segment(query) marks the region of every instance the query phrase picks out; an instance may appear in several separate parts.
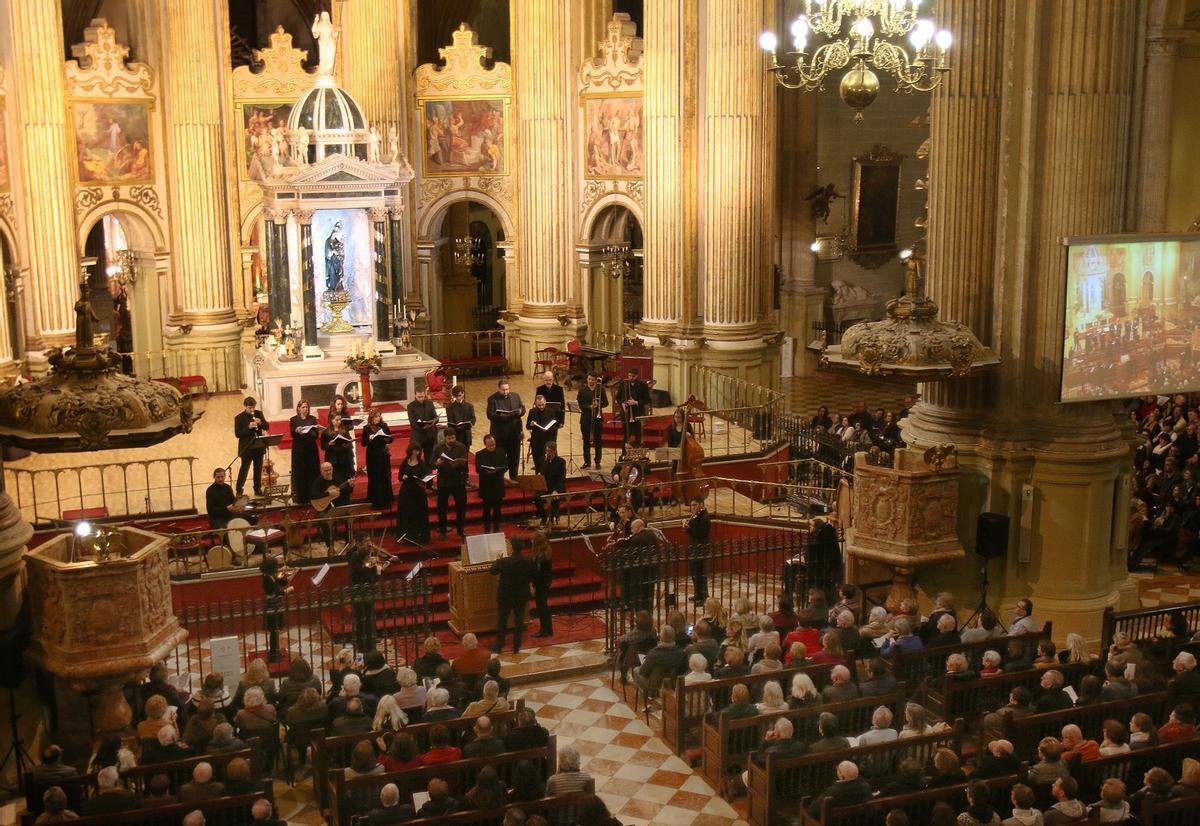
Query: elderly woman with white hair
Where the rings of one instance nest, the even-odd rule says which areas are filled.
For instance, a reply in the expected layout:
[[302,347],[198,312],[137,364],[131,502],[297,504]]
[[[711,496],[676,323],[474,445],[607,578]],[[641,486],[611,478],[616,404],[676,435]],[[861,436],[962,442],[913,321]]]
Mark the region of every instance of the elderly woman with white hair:
[[792,676],[791,690],[787,700],[788,707],[792,709],[809,708],[819,706],[823,701],[810,676],[805,673],[797,673]]
[[708,666],[707,660],[702,653],[693,653],[688,660],[688,672],[684,677],[685,685],[689,685],[699,683],[712,681],[713,677],[707,670]]
[[784,698],[783,691],[779,683],[773,680],[764,684],[762,692],[762,700],[756,704],[760,713],[769,713],[773,712],[784,711],[788,709],[788,705]]
[[237,728],[244,736],[256,736],[269,734],[273,730],[278,731],[278,721],[276,709],[268,703],[262,689],[254,685],[246,691],[243,698],[243,707],[237,714],[234,721]]
[[459,718],[460,714],[457,708],[450,704],[450,695],[447,689],[439,687],[428,690],[427,703],[422,718],[423,722],[429,723]]
[[763,614],[758,619],[757,625],[758,631],[749,637],[747,648],[747,655],[752,661],[759,650],[764,650],[769,645],[773,643],[781,646],[781,640],[778,632],[774,626],[774,622],[769,615]]
[[594,788],[594,780],[590,774],[581,770],[581,762],[580,753],[574,745],[566,745],[560,749],[558,757],[558,771],[546,781],[546,796],[557,796],[582,792]]
[[889,633],[891,629],[887,622],[888,616],[887,610],[882,606],[874,606],[870,611],[868,617],[868,622],[859,629],[861,638],[873,640],[883,636]]
[[[397,680],[400,688],[392,695],[398,706],[402,709],[415,721],[420,721],[420,712],[424,707],[427,700],[427,693],[425,688],[420,682],[417,672],[412,668],[402,666],[397,671]],[[413,717],[412,709],[417,711],[417,715]]]
[[499,684],[493,680],[487,680],[483,685],[481,699],[468,705],[461,716],[466,717],[472,717],[507,712],[509,708],[507,700],[499,695]]

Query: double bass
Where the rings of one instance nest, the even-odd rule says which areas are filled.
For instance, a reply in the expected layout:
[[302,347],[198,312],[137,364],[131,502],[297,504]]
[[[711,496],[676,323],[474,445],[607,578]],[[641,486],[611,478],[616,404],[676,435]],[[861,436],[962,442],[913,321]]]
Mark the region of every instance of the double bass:
[[674,494],[677,501],[687,503],[700,496],[707,495],[708,484],[701,481],[703,474],[701,466],[705,456],[703,448],[693,434],[685,431],[680,446],[680,457],[674,477]]

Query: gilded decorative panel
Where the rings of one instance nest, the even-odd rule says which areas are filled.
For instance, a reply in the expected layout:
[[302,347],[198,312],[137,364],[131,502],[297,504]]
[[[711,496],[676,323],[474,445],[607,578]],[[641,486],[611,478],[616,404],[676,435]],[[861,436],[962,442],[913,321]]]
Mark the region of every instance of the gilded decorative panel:
[[[580,156],[583,160],[585,178],[593,180],[641,179],[644,173],[643,106],[643,84],[640,60],[643,41],[635,36],[636,27],[627,14],[617,12],[608,24],[605,39],[600,42],[597,56],[585,60],[579,70],[582,149]],[[585,188],[585,196],[580,211],[586,212],[589,193],[593,202],[598,188],[590,182]]]

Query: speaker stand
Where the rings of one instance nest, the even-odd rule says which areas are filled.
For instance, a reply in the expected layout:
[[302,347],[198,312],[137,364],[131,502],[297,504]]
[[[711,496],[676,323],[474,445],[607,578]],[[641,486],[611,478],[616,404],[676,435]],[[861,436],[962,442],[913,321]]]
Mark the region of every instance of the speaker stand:
[[25,791],[25,776],[28,769],[34,765],[33,761],[28,754],[20,737],[19,724],[20,716],[17,711],[15,695],[15,686],[7,686],[10,712],[10,729],[11,745],[0,761],[0,775],[2,775],[10,760],[15,760],[17,783],[16,791],[20,793]]
[[999,617],[990,607],[988,603],[989,573],[989,559],[985,557],[982,559],[981,578],[981,590],[980,599],[973,613],[960,628],[966,628],[971,627],[971,623],[978,619],[982,621],[983,617],[991,615],[999,623]]

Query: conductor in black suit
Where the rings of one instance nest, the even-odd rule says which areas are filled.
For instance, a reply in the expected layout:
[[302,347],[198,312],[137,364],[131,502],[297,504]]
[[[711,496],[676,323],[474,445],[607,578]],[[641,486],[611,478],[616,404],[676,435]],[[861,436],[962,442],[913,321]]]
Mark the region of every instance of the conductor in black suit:
[[253,488],[256,496],[262,496],[262,470],[265,448],[252,446],[256,439],[267,434],[270,428],[264,415],[256,409],[256,400],[252,397],[245,397],[243,404],[243,411],[235,416],[234,423],[235,434],[238,439],[238,452],[241,462],[237,479],[236,493],[239,497],[243,494],[250,463],[254,466]]
[[515,537],[511,542],[513,555],[498,559],[491,566],[490,572],[499,576],[497,596],[498,603],[497,640],[492,652],[500,653],[503,649],[508,629],[508,618],[511,612],[513,619],[513,653],[519,653],[525,624],[525,616],[530,596],[530,586],[535,574],[535,565],[523,552],[529,541]]

